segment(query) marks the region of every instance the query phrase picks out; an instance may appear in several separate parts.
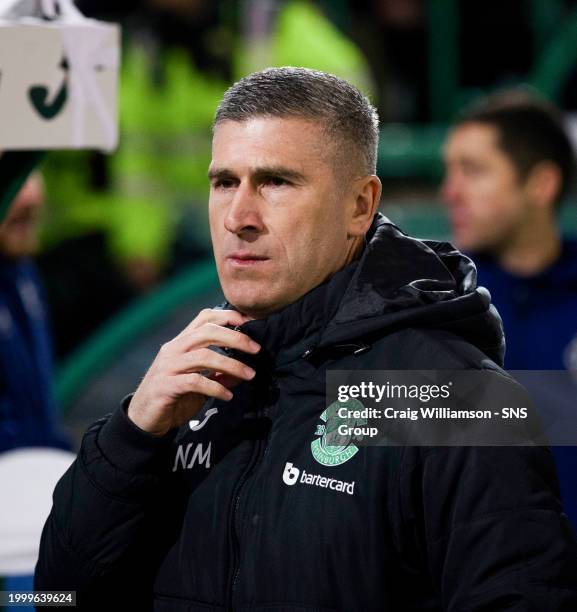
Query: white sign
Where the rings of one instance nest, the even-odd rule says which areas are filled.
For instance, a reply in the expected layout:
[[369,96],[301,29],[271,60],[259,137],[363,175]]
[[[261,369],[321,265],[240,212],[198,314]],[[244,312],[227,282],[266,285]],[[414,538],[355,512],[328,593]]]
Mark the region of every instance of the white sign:
[[71,0],[47,1],[42,3],[44,17],[54,17],[48,21],[40,16],[19,14],[28,4],[23,0],[0,0],[0,150],[27,149],[94,148],[109,151],[116,147],[118,138],[117,119],[117,97],[120,39],[119,26],[84,18],[72,4]]

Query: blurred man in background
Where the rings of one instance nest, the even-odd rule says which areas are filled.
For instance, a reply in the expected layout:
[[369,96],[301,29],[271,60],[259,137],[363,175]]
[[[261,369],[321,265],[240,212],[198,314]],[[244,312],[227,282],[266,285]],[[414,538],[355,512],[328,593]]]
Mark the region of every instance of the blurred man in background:
[[36,252],[38,245],[37,230],[44,199],[42,179],[35,173],[28,180],[17,195],[0,226],[0,452],[19,447],[46,446],[65,448],[70,447],[63,435],[57,430],[53,421],[54,413],[54,402],[52,388],[52,351],[46,316],[36,269],[30,258]]
[[[488,288],[503,320],[507,343],[505,366],[513,370],[546,370],[577,369],[577,242],[561,236],[557,215],[560,205],[569,190],[574,168],[573,152],[560,115],[553,106],[527,91],[514,90],[496,94],[484,100],[462,115],[449,134],[444,151],[446,174],[443,190],[456,246],[474,255],[480,284]],[[577,527],[577,449],[554,447],[565,509],[573,523]]]

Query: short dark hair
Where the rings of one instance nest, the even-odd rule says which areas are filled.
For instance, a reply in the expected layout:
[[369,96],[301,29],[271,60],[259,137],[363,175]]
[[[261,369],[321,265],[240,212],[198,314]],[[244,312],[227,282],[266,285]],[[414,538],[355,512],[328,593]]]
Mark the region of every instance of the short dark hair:
[[364,170],[369,174],[375,173],[378,141],[378,114],[367,98],[355,87],[344,80],[330,74],[305,68],[283,67],[267,69],[248,75],[231,86],[226,92],[216,111],[213,127],[226,120],[243,121],[256,117],[293,117],[323,122],[329,135],[357,148]]
[[501,91],[482,99],[460,114],[456,122],[456,126],[468,123],[480,123],[494,126],[498,132],[498,146],[511,160],[522,180],[526,178],[535,165],[544,161],[549,161],[557,165],[561,173],[561,187],[556,201],[562,200],[570,189],[574,171],[575,160],[571,142],[564,127],[563,118],[557,108],[534,91],[524,88],[518,88]]

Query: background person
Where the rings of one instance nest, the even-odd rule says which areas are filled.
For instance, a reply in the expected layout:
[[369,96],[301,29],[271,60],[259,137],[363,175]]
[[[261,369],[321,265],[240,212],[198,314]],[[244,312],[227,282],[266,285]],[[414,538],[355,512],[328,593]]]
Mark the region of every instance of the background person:
[[[442,192],[447,207],[456,246],[474,255],[480,283],[488,288],[503,320],[507,344],[505,366],[512,370],[546,370],[577,369],[577,241],[562,237],[558,222],[559,209],[570,188],[574,170],[573,151],[560,114],[553,106],[533,93],[523,90],[511,90],[492,95],[463,113],[450,132],[444,150],[446,174]],[[565,509],[577,528],[577,448],[554,447]]]
[[48,322],[38,274],[31,258],[37,251],[39,218],[44,204],[44,191],[41,177],[37,172],[29,178],[15,198],[0,226],[0,452],[20,447],[44,446],[68,449],[70,445],[55,423],[56,411],[53,392],[52,348]]
[[[53,360],[51,336],[40,278],[32,258],[38,250],[38,228],[44,204],[44,188],[41,176],[37,171],[29,177],[15,197],[0,224],[0,453],[11,465],[10,469],[3,465],[3,476],[17,466],[18,476],[14,475],[15,482],[22,483],[29,490],[14,492],[17,487],[1,485],[4,492],[0,560],[7,576],[0,580],[0,588],[15,591],[32,589],[34,560],[38,550],[41,527],[50,507],[50,480],[56,481],[65,468],[59,463],[64,455],[44,457],[45,463],[31,471],[25,467],[28,460],[22,454],[18,459],[7,451],[34,447],[53,448],[69,450],[71,445],[67,435],[60,428],[53,387]],[[34,612],[34,607],[25,605],[24,612]],[[58,462],[60,470],[56,476],[55,466]]]

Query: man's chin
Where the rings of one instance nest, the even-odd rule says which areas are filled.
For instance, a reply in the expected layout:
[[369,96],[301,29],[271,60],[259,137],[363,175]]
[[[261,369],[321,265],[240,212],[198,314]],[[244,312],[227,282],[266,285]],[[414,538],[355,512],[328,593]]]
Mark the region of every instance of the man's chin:
[[265,304],[227,300],[235,309],[244,315],[252,319],[259,319],[264,318],[278,309],[276,309]]
[[256,290],[250,296],[242,293],[228,292],[225,291],[225,296],[228,302],[237,310],[243,314],[254,319],[263,318],[282,308],[275,299],[265,297]]
[[462,252],[475,252],[478,248],[478,242],[479,242],[476,238],[464,233],[454,232],[452,240],[453,244]]
[[455,246],[462,252],[469,254],[488,253],[498,250],[494,242],[490,240],[484,240],[477,238],[473,239],[468,237],[467,239],[461,240],[455,239],[454,242]]

